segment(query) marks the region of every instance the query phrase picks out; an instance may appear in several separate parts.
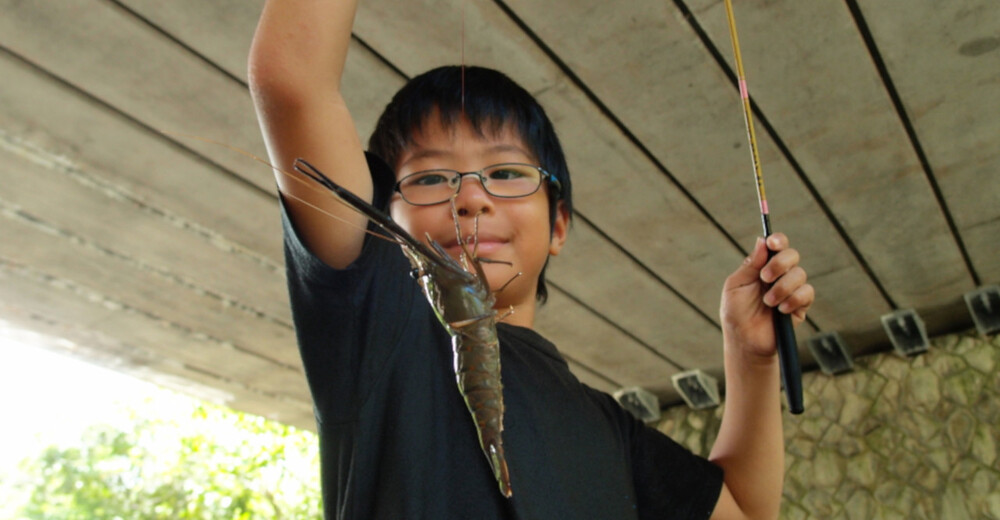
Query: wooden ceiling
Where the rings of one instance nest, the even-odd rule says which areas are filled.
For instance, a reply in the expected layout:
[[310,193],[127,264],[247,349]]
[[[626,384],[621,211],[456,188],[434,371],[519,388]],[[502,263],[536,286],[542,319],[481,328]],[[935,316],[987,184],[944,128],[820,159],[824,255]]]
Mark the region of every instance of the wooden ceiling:
[[[270,169],[217,145],[160,132],[196,134],[265,155],[246,85],[245,59],[262,0],[61,0],[50,2],[0,1],[0,321],[53,338],[52,347],[299,426],[313,427],[311,402],[304,382],[285,294],[279,221]],[[557,125],[573,173],[578,211],[566,250],[550,266],[551,297],[536,326],[561,348],[582,380],[604,390],[638,384],[675,403],[670,375],[691,368],[722,371],[718,305],[720,286],[760,233],[753,178],[734,78],[723,4],[717,0],[504,0],[374,0],[360,6],[344,86],[364,137],[384,105],[407,78],[437,65],[459,63],[464,9],[466,62],[502,69],[536,95]],[[839,331],[857,354],[887,347],[879,316],[899,308],[916,308],[933,332],[970,326],[961,298],[966,291],[1000,281],[1000,4],[992,0],[887,2],[874,0],[736,0],[735,5],[774,227],[791,235],[819,295],[808,323],[798,329],[800,344],[818,332]]]

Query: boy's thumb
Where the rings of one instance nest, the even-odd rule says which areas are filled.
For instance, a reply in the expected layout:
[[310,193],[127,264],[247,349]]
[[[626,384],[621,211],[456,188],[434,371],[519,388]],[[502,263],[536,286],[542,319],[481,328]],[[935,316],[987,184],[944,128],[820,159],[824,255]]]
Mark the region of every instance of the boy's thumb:
[[736,287],[753,283],[759,281],[760,277],[760,271],[766,264],[768,257],[768,253],[763,238],[758,238],[749,256],[745,258],[742,264],[727,280],[727,287]]

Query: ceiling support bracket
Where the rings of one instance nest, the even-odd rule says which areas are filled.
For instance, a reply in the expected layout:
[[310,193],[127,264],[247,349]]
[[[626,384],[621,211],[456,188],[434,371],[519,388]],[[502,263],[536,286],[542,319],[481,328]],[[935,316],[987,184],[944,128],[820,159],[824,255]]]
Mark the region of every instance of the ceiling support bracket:
[[656,395],[640,387],[626,387],[614,392],[613,396],[623,408],[637,418],[647,423],[652,423],[656,422],[660,419],[661,415],[659,400]]
[[890,339],[895,350],[900,355],[906,357],[925,353],[929,348],[929,340],[925,324],[914,309],[903,309],[881,316],[882,325]]
[[808,347],[823,372],[828,375],[835,375],[853,371],[854,367],[852,356],[843,339],[838,332],[827,332],[812,337],[807,340]]
[[975,325],[980,334],[987,336],[1000,333],[1000,285],[990,285],[965,293],[964,298]]
[[700,369],[695,369],[672,375],[672,383],[689,407],[699,410],[717,407],[721,403],[718,384],[716,379]]

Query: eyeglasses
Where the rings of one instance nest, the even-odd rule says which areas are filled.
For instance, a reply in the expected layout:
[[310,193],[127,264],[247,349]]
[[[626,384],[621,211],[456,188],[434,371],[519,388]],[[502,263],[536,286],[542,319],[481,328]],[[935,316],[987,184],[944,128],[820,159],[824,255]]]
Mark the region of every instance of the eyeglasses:
[[457,194],[461,188],[462,180],[465,176],[472,175],[479,178],[486,192],[493,196],[503,198],[516,198],[528,196],[536,192],[541,185],[543,179],[547,179],[554,188],[556,194],[561,188],[559,181],[552,175],[540,167],[518,163],[505,163],[488,166],[478,171],[466,172],[444,169],[425,170],[408,175],[396,183],[393,190],[399,193],[404,200],[410,204],[420,206],[434,205],[445,202]]

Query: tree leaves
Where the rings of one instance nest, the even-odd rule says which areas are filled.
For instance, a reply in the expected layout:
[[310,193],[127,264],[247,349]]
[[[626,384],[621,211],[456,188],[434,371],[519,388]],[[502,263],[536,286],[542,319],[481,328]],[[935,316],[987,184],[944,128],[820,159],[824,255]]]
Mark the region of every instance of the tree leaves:
[[136,520],[200,520],[268,518],[320,518],[321,514],[317,443],[313,434],[250,415],[204,404],[193,407],[190,420],[181,422],[138,418],[134,413],[131,428],[115,428],[104,424],[87,429],[79,446],[49,447],[37,456],[22,463],[26,476],[27,500],[19,512],[22,518],[30,519],[62,520],[105,519]]

